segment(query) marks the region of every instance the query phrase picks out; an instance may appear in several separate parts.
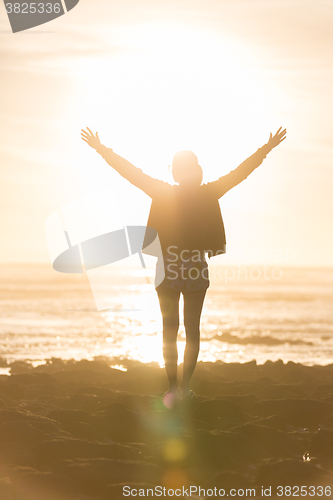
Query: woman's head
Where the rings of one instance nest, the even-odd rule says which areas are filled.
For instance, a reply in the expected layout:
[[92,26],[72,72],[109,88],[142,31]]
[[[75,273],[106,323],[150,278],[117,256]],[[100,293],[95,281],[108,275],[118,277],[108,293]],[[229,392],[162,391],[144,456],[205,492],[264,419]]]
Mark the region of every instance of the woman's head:
[[181,185],[201,185],[203,177],[203,172],[201,167],[198,163],[197,157],[192,151],[184,150],[176,153],[174,156],[172,163],[172,174],[175,182]]

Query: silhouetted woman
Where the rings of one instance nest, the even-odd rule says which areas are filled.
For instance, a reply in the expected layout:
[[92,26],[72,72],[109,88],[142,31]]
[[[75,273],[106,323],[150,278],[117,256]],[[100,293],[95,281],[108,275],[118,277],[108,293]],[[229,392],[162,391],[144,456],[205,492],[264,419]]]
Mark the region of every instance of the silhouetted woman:
[[169,385],[169,389],[166,395],[171,401],[177,399],[177,336],[179,325],[179,301],[181,292],[184,298],[184,322],[186,337],[182,380],[180,387],[183,398],[193,397],[193,393],[189,388],[190,380],[196,365],[200,342],[200,320],[202,308],[209,282],[208,267],[205,257],[206,252],[210,257],[224,253],[226,243],[223,222],[218,201],[225,193],[245,179],[254,169],[258,167],[269,152],[286,138],[286,130],[280,127],[275,135],[270,134],[268,142],[234,170],[213,182],[202,184],[203,173],[195,154],[190,151],[180,151],[173,157],[172,168],[173,179],[179,185],[172,185],[149,176],[102,144],[99,139],[89,128],[81,131],[82,139],[98,152],[114,169],[131,183],[145,192],[152,200],[147,226],[155,229],[158,233],[162,252],[159,256],[156,267],[155,287],[158,295],[163,321],[163,353]]

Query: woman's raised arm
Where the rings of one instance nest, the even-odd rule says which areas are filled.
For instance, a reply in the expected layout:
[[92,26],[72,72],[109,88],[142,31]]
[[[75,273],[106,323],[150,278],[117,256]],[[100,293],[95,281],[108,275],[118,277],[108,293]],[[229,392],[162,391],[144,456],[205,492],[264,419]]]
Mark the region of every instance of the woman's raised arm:
[[237,185],[245,179],[262,163],[264,159],[271,150],[282,142],[286,137],[286,129],[281,131],[282,127],[281,126],[274,136],[270,133],[269,141],[264,146],[260,148],[252,155],[243,162],[235,169],[229,173],[221,177],[217,180],[207,184],[208,188],[214,196],[218,198],[222,197],[225,193]]
[[170,185],[160,180],[155,179],[144,173],[138,168],[125,159],[113,152],[113,150],[101,144],[97,131],[95,136],[92,131],[87,127],[87,131],[81,129],[81,136],[84,141],[101,155],[107,162],[107,163],[132,184],[143,191],[152,198],[158,196],[165,187]]

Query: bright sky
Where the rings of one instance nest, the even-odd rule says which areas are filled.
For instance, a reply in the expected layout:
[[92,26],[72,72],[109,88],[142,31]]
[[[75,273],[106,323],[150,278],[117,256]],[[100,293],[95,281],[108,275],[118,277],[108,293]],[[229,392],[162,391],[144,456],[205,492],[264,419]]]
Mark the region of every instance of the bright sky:
[[103,143],[154,177],[173,183],[167,168],[178,149],[191,149],[196,153],[204,171],[204,182],[209,182],[227,173],[263,145],[280,126],[287,127],[287,138],[250,177],[220,200],[227,236],[228,254],[223,262],[276,262],[302,266],[333,265],[332,202],[333,174],[333,100],[331,96],[333,85],[333,5],[331,1],[309,0],[208,0],[204,1],[186,0],[124,0],[120,2],[82,0],[72,11],[50,23],[18,34],[11,33],[4,6],[0,3],[0,111],[1,249],[0,262],[50,262],[45,233],[45,221],[52,212],[75,200],[82,200],[91,209],[77,236],[79,241],[85,230],[92,236],[105,228],[111,217],[107,210],[109,201],[118,211],[112,215],[112,224],[146,223],[150,204],[148,197],[119,176],[80,137],[80,129],[87,126],[98,132]]

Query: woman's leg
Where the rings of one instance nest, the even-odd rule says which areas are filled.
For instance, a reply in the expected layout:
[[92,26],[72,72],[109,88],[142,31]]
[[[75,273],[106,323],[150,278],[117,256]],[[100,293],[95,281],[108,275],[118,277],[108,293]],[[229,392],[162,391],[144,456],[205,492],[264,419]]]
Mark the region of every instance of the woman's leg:
[[177,362],[178,358],[177,345],[177,335],[179,327],[179,304],[180,292],[175,290],[164,288],[157,288],[156,289],[158,295],[163,321],[163,353],[165,364],[165,366],[169,382],[169,391],[175,392],[177,388]]
[[183,378],[181,386],[183,392],[187,392],[189,389],[190,380],[196,365],[200,344],[200,319],[204,300],[207,289],[202,290],[192,291],[183,293],[184,297],[184,323],[186,335],[186,342],[183,367]]

